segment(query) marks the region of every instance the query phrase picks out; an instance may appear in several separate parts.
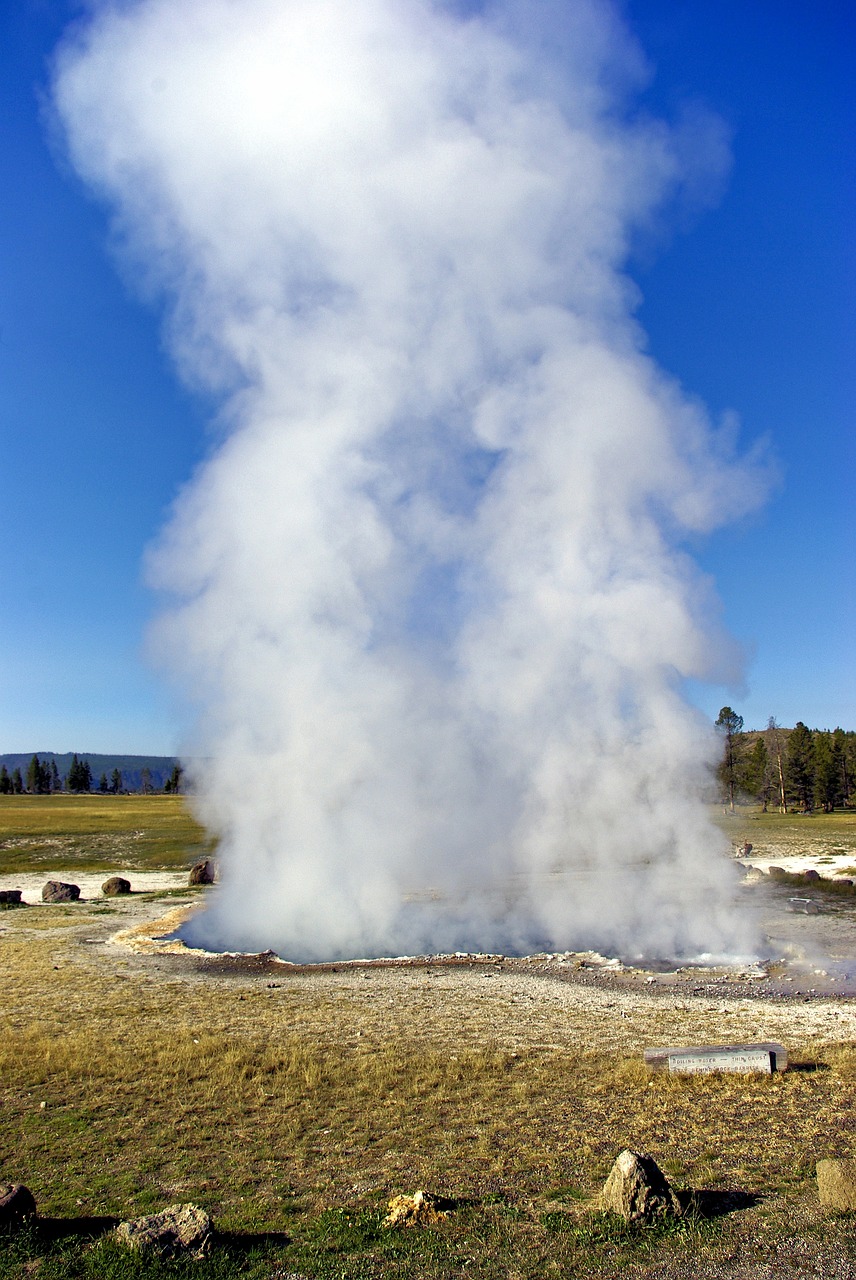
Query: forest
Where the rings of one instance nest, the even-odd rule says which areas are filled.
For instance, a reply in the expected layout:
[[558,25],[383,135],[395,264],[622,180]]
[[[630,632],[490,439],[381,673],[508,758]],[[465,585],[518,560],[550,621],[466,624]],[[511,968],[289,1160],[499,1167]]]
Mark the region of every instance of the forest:
[[832,730],[809,729],[801,720],[792,728],[781,727],[772,716],[764,730],[744,730],[743,717],[727,705],[722,708],[715,723],[722,740],[722,757],[716,773],[723,803],[732,811],[738,803],[759,804],[765,813],[773,807],[781,812],[830,812],[851,806],[856,773],[856,732],[836,728]]

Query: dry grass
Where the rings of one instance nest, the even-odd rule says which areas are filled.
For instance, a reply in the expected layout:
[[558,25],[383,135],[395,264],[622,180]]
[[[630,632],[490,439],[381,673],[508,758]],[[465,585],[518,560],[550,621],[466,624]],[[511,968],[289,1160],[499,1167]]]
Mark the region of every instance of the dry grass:
[[[856,1152],[851,1106],[856,1050],[854,1042],[793,1044],[799,1069],[775,1077],[650,1077],[632,1043],[670,1037],[685,1012],[656,1001],[635,1001],[624,1047],[602,1052],[580,1042],[580,1027],[609,1016],[607,994],[580,991],[581,1009],[568,1034],[568,987],[531,977],[518,980],[531,1005],[506,1007],[516,979],[465,972],[428,979],[422,974],[292,976],[271,987],[264,978],[224,981],[156,971],[149,960],[81,946],[94,915],[74,942],[66,928],[50,935],[27,927],[32,910],[15,914],[2,940],[5,1004],[0,1052],[4,1102],[0,1118],[1,1178],[27,1182],[45,1214],[129,1216],[184,1198],[203,1202],[225,1230],[255,1233],[287,1230],[293,1242],[277,1257],[312,1256],[313,1275],[539,1275],[552,1265],[577,1267],[584,1252],[592,1276],[654,1252],[719,1248],[717,1232],[690,1223],[676,1239],[637,1240],[591,1216],[588,1206],[621,1146],[650,1150],[678,1185],[741,1191],[801,1202],[811,1184],[816,1158]],[[389,1197],[421,1187],[460,1200],[463,1206],[430,1239],[392,1246],[378,1225]],[[450,1259],[471,1256],[478,1261],[452,1267]]]
[[[28,908],[0,915],[0,1081],[0,1179],[29,1184],[44,1215],[134,1215],[183,1199],[201,1202],[224,1230],[245,1234],[187,1275],[272,1277],[278,1269],[319,1277],[464,1276],[525,1280],[546,1275],[698,1275],[734,1254],[747,1274],[793,1235],[795,1220],[812,1213],[814,1162],[825,1155],[856,1155],[852,1092],[856,1071],[856,1014],[849,1004],[780,1005],[750,1000],[655,998],[636,988],[617,994],[494,969],[379,971],[215,977],[170,957],[134,955],[102,943],[112,931],[134,923],[134,912],[164,908],[135,902]],[[760,1197],[759,1204],[713,1225],[691,1221],[674,1234],[637,1235],[591,1212],[591,1200],[624,1145],[650,1150],[677,1184]],[[772,1077],[648,1075],[640,1057],[644,1045],[782,1038],[797,1069]],[[70,1245],[57,1253],[37,1241],[0,1252],[0,1277],[20,1280],[38,1270],[41,1279],[183,1275]],[[421,1188],[457,1200],[458,1208],[437,1228],[391,1232],[380,1225],[391,1196]],[[264,1232],[287,1232],[288,1242],[266,1238]]]

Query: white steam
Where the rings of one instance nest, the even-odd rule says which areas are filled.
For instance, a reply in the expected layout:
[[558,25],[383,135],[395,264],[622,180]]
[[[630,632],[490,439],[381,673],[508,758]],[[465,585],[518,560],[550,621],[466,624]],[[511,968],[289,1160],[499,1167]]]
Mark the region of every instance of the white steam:
[[[734,907],[731,868],[697,798],[715,747],[705,724],[681,697],[681,681],[733,672],[735,656],[716,625],[716,604],[680,543],[752,507],[763,487],[753,466],[737,462],[703,415],[645,356],[631,314],[634,290],[621,272],[630,236],[680,184],[687,141],[656,121],[632,120],[623,96],[643,72],[641,57],[607,4],[576,0],[559,7],[551,56],[549,17],[529,5],[464,16],[432,0],[145,0],[101,7],[61,50],[54,93],[76,168],[114,208],[116,235],[145,284],[170,302],[169,339],[184,375],[221,393],[226,438],[183,493],[155,558],[158,581],[177,601],[159,629],[169,663],[201,707],[194,745],[201,816],[221,836],[222,888],[189,930],[195,943],[309,959],[459,949],[601,948],[631,954],[747,953],[753,933]],[[698,128],[695,148],[721,160],[716,128]]]

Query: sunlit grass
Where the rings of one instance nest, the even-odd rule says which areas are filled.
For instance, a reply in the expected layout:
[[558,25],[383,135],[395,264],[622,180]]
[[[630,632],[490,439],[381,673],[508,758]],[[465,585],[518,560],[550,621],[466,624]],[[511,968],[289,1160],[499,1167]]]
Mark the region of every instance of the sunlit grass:
[[184,797],[156,795],[104,796],[97,794],[76,796],[63,794],[54,796],[0,796],[0,873],[42,871],[54,864],[82,870],[129,868],[138,870],[183,868],[208,850],[205,833],[190,813]]
[[[851,1154],[849,1114],[856,1059],[855,1044],[790,1046],[797,1069],[781,1075],[698,1077],[649,1074],[638,1054],[544,1045],[514,1051],[463,1025],[458,1039],[427,1041],[406,1013],[407,987],[391,1020],[360,1021],[371,986],[336,988],[292,977],[277,984],[158,978],[136,958],[70,949],[67,939],[30,933],[20,912],[2,943],[6,1004],[0,1054],[4,1099],[0,1122],[3,1176],[31,1186],[43,1214],[59,1218],[136,1216],[184,1199],[203,1204],[244,1249],[225,1241],[211,1264],[187,1264],[181,1275],[271,1274],[271,1265],[315,1276],[539,1276],[559,1267],[570,1274],[611,1275],[610,1267],[666,1251],[712,1249],[727,1227],[688,1221],[666,1232],[632,1232],[597,1214],[593,1201],[618,1151],[626,1145],[651,1151],[676,1185],[801,1198],[811,1184],[815,1160],[831,1152]],[[35,1244],[27,1257],[43,1257],[39,1276],[160,1275],[155,1264],[125,1261],[103,1244],[93,1253],[69,1241],[62,1248]],[[459,1205],[437,1229],[390,1234],[379,1225],[389,1197],[422,1187],[452,1198]],[[0,1276],[26,1276],[23,1261],[4,1271],[0,1247]],[[264,1233],[286,1234],[288,1242],[271,1243]]]
[[815,813],[810,815],[795,813],[782,814],[772,810],[764,814],[759,806],[737,806],[735,814],[723,813],[721,806],[712,810],[712,815],[717,824],[735,845],[750,841],[755,855],[774,854],[778,856],[810,855],[816,857],[856,856],[856,812]]
[[[284,970],[275,977],[214,979],[192,967],[83,944],[96,923],[123,920],[124,905],[29,907],[0,915],[0,1082],[0,1179],[24,1182],[33,1190],[42,1214],[61,1222],[136,1216],[182,1200],[208,1208],[224,1235],[206,1263],[146,1261],[83,1234],[0,1241],[0,1280],[112,1277],[116,1280],[243,1276],[263,1280],[290,1271],[318,1279],[475,1276],[482,1280],[535,1280],[546,1275],[608,1277],[665,1257],[699,1275],[699,1259],[728,1253],[740,1215],[712,1223],[695,1218],[648,1232],[629,1229],[597,1211],[594,1197],[623,1146],[650,1150],[677,1186],[757,1194],[769,1248],[792,1232],[791,1209],[811,1196],[816,1159],[856,1153],[851,1117],[856,1044],[788,1040],[794,1070],[781,1075],[696,1077],[648,1073],[639,1043],[674,1043],[675,1028],[703,1043],[725,1016],[695,1004],[682,1014],[655,1000],[627,1020],[640,1026],[612,1050],[596,1032],[573,1047],[562,1034],[573,1007],[546,1016],[531,992],[514,1009],[515,1042],[495,1034],[487,1001],[481,1008],[479,978],[450,1006],[452,988],[416,972],[375,993],[371,974],[317,980]],[[131,867],[183,867],[202,847],[203,835],[176,797],[0,797],[1,857],[20,856],[28,870],[77,848],[81,867],[98,836],[127,852]],[[429,1229],[392,1231],[381,1226],[389,1197],[422,1187],[457,1201],[447,1221]],[[839,846],[856,834],[850,814],[813,826],[741,815],[753,844],[758,832],[827,831]],[[756,1014],[732,1011],[725,1026],[741,1039]]]

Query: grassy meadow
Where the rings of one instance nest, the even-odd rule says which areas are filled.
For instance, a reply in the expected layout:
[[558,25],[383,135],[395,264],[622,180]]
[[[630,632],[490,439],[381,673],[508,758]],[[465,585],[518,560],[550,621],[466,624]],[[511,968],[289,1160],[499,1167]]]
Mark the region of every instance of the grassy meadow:
[[[777,1022],[750,1002],[683,1002],[580,993],[578,1008],[547,999],[555,984],[513,983],[493,974],[366,973],[212,975],[185,961],[126,953],[107,941],[132,910],[157,914],[165,905],[139,896],[130,904],[112,900],[1,911],[0,1181],[23,1182],[34,1192],[43,1221],[29,1232],[0,1239],[0,1278],[59,1280],[74,1277],[245,1277],[268,1280],[292,1274],[323,1280],[464,1277],[504,1280],[558,1277],[668,1276],[746,1274],[762,1264],[785,1270],[788,1240],[856,1262],[852,1221],[818,1214],[813,1165],[824,1155],[856,1155],[856,1043],[809,1020],[787,1039],[795,1069],[769,1077],[650,1077],[640,1059],[643,1044],[785,1036]],[[100,834],[136,868],[181,867],[205,842],[177,797],[22,798],[0,805],[0,838],[25,869],[45,868],[48,847],[92,858],[92,837]],[[636,1231],[597,1211],[594,1198],[620,1148],[649,1149],[679,1188],[703,1190],[695,1210],[673,1225]],[[211,1211],[221,1234],[210,1259],[199,1262],[158,1262],[126,1254],[103,1238],[108,1221],[154,1211],[189,1200]],[[434,1227],[393,1230],[382,1225],[388,1199],[421,1187],[453,1201],[448,1218]]]
[[0,795],[0,873],[49,871],[51,866],[84,871],[183,869],[210,849],[204,831],[194,820],[182,795],[141,795],[62,794],[46,796]]
[[764,814],[758,806],[738,806],[735,814],[725,813],[719,807],[714,814],[717,824],[735,845],[748,841],[753,844],[753,853],[779,857],[806,854],[823,859],[852,854],[856,869],[856,811],[806,814],[794,813],[783,814],[772,810]]

